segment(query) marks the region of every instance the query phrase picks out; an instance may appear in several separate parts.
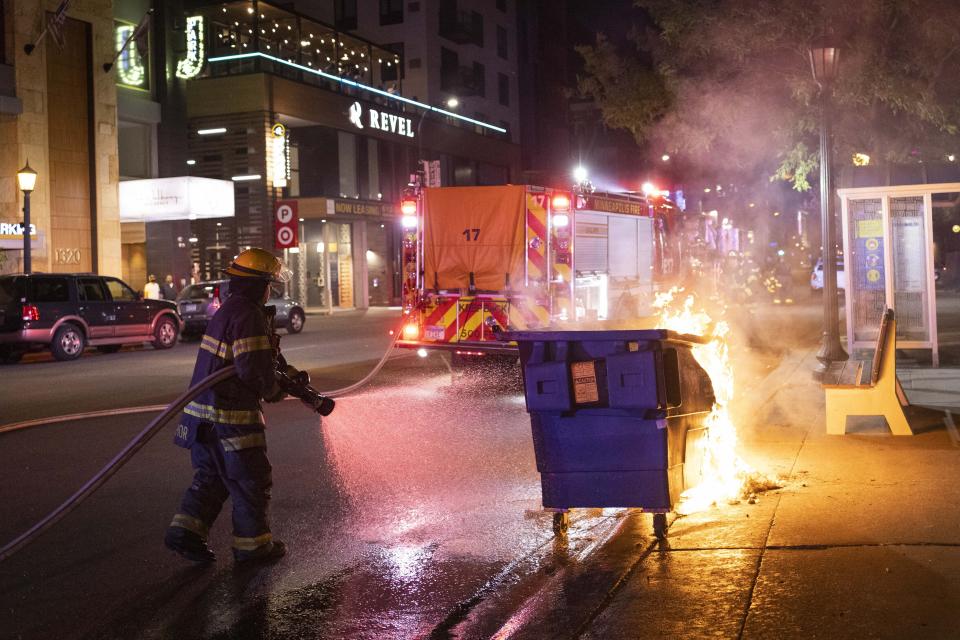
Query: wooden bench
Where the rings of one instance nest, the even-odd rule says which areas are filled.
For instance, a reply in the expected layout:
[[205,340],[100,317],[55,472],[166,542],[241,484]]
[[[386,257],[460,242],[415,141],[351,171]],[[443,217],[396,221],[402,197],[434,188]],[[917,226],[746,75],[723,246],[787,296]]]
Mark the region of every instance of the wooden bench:
[[878,334],[869,381],[861,382],[865,361],[848,360],[833,382],[822,384],[826,398],[826,429],[828,434],[845,435],[847,416],[883,416],[894,435],[914,435],[903,409],[909,404],[896,374],[896,323],[893,310],[888,309],[883,316]]

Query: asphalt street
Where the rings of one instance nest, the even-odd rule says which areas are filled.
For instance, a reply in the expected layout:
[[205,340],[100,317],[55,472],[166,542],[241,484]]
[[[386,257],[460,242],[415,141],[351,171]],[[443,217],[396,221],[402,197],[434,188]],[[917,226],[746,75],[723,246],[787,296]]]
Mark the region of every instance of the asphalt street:
[[[122,407],[165,404],[185,390],[189,383],[199,342],[180,342],[171,350],[156,350],[148,345],[125,348],[115,354],[103,354],[90,347],[78,361],[58,362],[46,353],[31,354],[22,363],[0,367],[0,425],[27,419]],[[338,313],[331,316],[310,315],[301,334],[288,335],[281,331],[281,348],[290,363],[320,376],[317,383],[339,386],[341,382],[351,382],[351,374],[338,369],[346,364],[379,360],[393,339],[388,333],[399,323],[399,311],[381,308],[367,311]]]
[[[515,370],[487,370],[478,375],[451,371],[447,357],[419,358],[407,352],[391,360],[371,385],[339,401],[336,412],[322,422],[294,400],[267,407],[269,452],[274,467],[273,518],[275,535],[288,543],[289,555],[275,565],[258,570],[237,569],[229,556],[229,518],[223,514],[212,532],[211,543],[220,556],[213,568],[194,568],[163,548],[162,535],[191,477],[187,453],[173,446],[171,425],[97,493],[57,525],[0,567],[0,638],[409,638],[486,637],[503,623],[518,620],[557,573],[579,565],[614,538],[636,542],[653,538],[648,514],[633,514],[627,538],[623,536],[625,510],[576,510],[567,538],[554,537],[551,514],[542,512],[528,417]],[[14,383],[3,391],[3,421],[164,401],[184,390],[197,346],[188,342],[168,352],[145,350],[89,356],[75,363],[28,363],[4,368],[4,378]],[[0,434],[0,540],[8,541],[66,498],[142,428],[151,414],[74,421]],[[304,334],[283,339],[290,360],[313,371],[321,388],[360,379],[385,350],[396,312],[374,312],[310,319]],[[745,383],[762,378],[776,363],[789,333],[808,342],[815,335],[816,309],[792,309],[742,317],[738,327],[754,336],[740,373]],[[609,574],[593,572],[583,594],[603,594]]]

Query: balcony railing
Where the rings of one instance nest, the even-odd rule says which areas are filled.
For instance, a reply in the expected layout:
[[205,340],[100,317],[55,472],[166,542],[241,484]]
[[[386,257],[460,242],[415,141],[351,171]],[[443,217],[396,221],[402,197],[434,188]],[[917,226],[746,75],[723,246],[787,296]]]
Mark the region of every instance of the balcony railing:
[[360,38],[337,31],[334,27],[264,2],[247,0],[204,7],[189,13],[203,18],[202,33],[204,59],[199,77],[205,78],[257,73],[268,73],[340,93],[361,96],[400,111],[419,113],[426,110],[452,124],[472,126],[478,133],[500,135],[506,134],[504,128],[402,97],[401,91],[402,56]]
[[476,12],[458,10],[454,9],[441,9],[439,35],[446,39],[459,44],[474,44],[478,46],[483,46],[483,20],[482,15]]
[[[259,71],[263,71],[313,84],[326,85],[336,90],[353,82],[399,94],[401,90],[400,74],[395,71],[403,64],[399,55],[362,39],[338,31],[331,26],[260,1],[222,3],[201,9],[191,15],[202,15],[205,19],[207,60],[216,59],[219,64],[207,64],[204,73],[207,77]],[[290,64],[277,64],[270,59],[275,58]],[[264,57],[245,55],[252,53],[264,53]],[[315,74],[312,70],[319,71],[325,75]],[[333,82],[324,76],[333,76]],[[306,73],[296,67],[306,68]],[[348,82],[337,82],[337,78]]]

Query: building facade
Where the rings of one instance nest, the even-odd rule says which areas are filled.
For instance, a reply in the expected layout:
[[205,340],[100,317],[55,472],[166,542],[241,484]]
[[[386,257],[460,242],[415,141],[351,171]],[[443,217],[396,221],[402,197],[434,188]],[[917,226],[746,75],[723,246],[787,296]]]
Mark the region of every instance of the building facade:
[[[399,298],[398,200],[413,175],[430,161],[424,179],[447,186],[520,182],[515,2],[352,2],[341,0],[272,4],[255,0],[205,3],[180,0],[73,0],[54,31],[28,55],[23,47],[38,39],[60,3],[3,0],[0,73],[0,232],[4,272],[22,269],[22,237],[14,233],[21,218],[22,194],[16,189],[15,172],[28,161],[40,174],[32,200],[34,270],[94,271],[119,275],[139,289],[150,275],[172,275],[178,285],[215,277],[244,247],[262,246],[284,256],[296,272],[290,292],[312,308],[355,308],[390,304]],[[232,186],[232,207],[171,206],[203,180]],[[293,205],[297,216],[294,242],[279,243],[274,213],[281,204]],[[452,96],[461,102],[456,108],[445,105]]]
[[16,172],[27,163],[39,174],[31,199],[31,254],[33,270],[51,272],[91,271],[120,276],[122,269],[118,200],[117,91],[113,76],[103,71],[102,65],[109,62],[114,52],[113,2],[109,0],[82,0],[72,3],[66,14],[57,19],[58,0],[4,0],[0,5],[0,203],[0,273],[21,271],[23,258],[21,229],[23,198],[16,181]]
[[180,63],[187,127],[187,154],[183,168],[186,175],[234,181],[236,213],[232,220],[193,221],[188,237],[196,279],[212,278],[237,251],[252,245],[281,250],[275,236],[275,213],[279,203],[290,204],[297,210],[297,242],[281,251],[296,274],[290,291],[310,308],[358,308],[395,303],[399,296],[399,197],[421,160],[435,161],[431,181],[445,185],[499,184],[519,180],[519,146],[510,140],[510,128],[409,97],[404,55],[308,16],[262,2],[231,2],[212,5],[186,13],[182,60],[201,50],[192,68]]

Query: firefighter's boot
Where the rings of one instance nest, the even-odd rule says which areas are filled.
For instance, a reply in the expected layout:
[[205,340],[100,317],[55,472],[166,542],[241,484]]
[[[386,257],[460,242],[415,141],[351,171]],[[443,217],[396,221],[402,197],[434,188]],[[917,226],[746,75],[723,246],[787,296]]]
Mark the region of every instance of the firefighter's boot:
[[217,557],[203,538],[196,533],[180,527],[171,526],[167,529],[164,540],[165,546],[188,560],[198,563],[213,563]]
[[247,564],[272,562],[278,560],[285,555],[286,548],[284,543],[278,540],[274,540],[251,551],[246,551],[233,548],[234,558],[237,563]]

